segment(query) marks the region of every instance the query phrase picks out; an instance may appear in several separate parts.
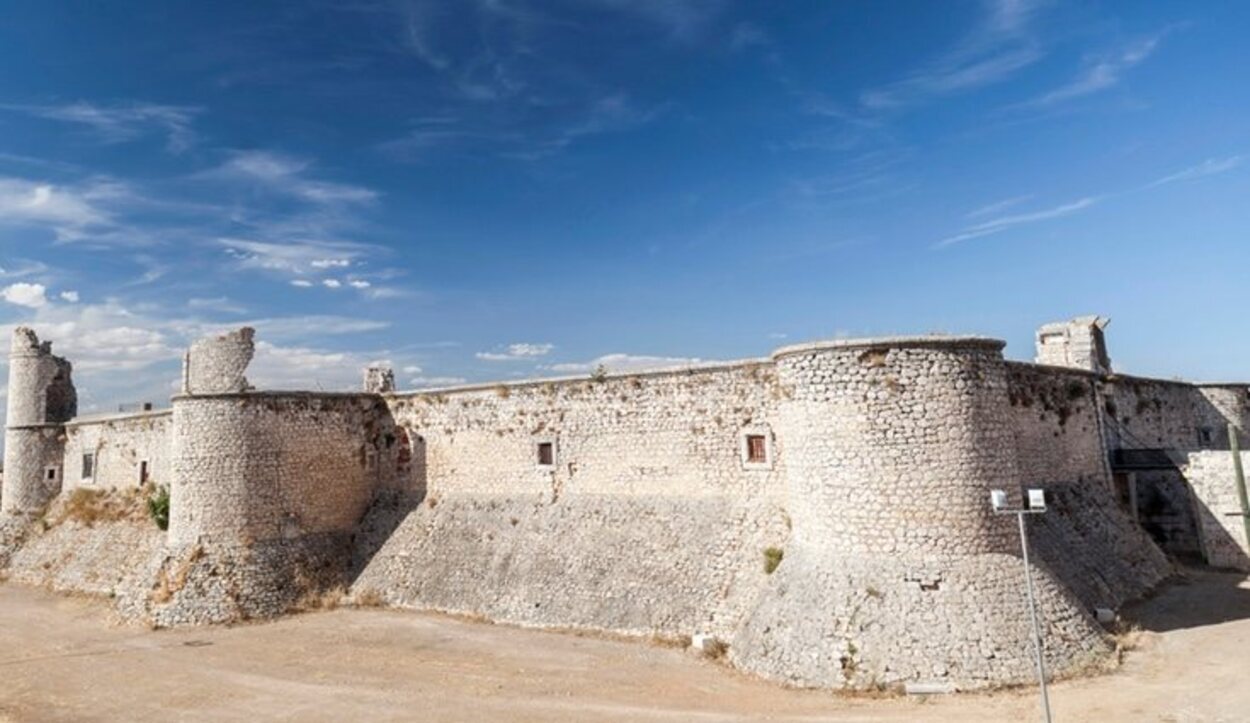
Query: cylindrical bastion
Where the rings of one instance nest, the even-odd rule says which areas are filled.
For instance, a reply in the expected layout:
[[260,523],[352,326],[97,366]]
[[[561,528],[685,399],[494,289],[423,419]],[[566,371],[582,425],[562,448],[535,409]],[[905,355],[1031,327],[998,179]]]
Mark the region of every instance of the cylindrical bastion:
[[169,544],[218,543],[253,543],[326,534],[351,535],[371,500],[377,477],[375,463],[379,410],[385,406],[374,395],[291,392],[241,392],[175,397],[173,408],[173,475]]
[[[990,489],[1006,489],[1018,500],[1021,484],[1008,412],[1007,381],[1001,341],[976,337],[905,337],[819,343],[782,348],[773,354],[784,396],[779,412],[778,435],[787,441],[787,508],[794,528],[783,558],[757,608],[730,646],[735,664],[765,676],[804,686],[867,688],[913,681],[942,681],[964,689],[1030,678],[1032,669],[1018,537],[1013,518],[994,515],[989,506]],[[1042,595],[1052,667],[1063,672],[1092,663],[1106,648],[1098,628],[1076,601],[1040,566],[1034,572]]]
[[64,448],[63,423],[76,414],[76,395],[70,380],[71,365],[63,359],[52,355],[50,343],[41,343],[33,330],[18,326],[12,336],[9,363],[3,487],[0,491],[0,509],[6,513],[36,514],[60,491]]

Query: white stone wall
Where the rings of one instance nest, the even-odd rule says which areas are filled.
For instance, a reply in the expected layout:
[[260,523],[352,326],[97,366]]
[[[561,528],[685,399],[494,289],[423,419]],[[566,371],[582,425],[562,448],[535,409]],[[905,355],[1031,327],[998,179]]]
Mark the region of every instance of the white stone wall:
[[[1198,517],[1199,535],[1205,557],[1210,565],[1250,571],[1250,545],[1247,541],[1235,479],[1233,457],[1229,451],[1200,451],[1183,454],[1181,470],[1189,484]],[[1243,451],[1241,455],[1243,470],[1250,475],[1250,451]]]
[[[172,475],[169,455],[172,438],[172,410],[164,410],[77,421],[66,426],[63,487],[67,492],[79,487],[102,489],[113,489],[139,486],[141,465],[147,463],[149,481],[154,485],[169,486]],[[83,478],[83,456],[88,453],[94,454],[93,475],[89,478]]]
[[[72,381],[72,366],[64,359],[52,355],[50,342],[40,342],[34,331],[24,327],[14,329],[10,351],[4,462],[5,475],[0,490],[0,512],[35,514],[61,489],[60,458],[62,454],[62,439],[59,424],[76,414],[77,396]],[[52,477],[48,472],[49,468],[56,470]]]
[[320,533],[351,533],[371,501],[378,485],[377,447],[383,444],[379,424],[386,406],[374,395],[269,392],[176,397],[173,414],[170,544],[176,546],[206,542],[243,543],[292,539]]
[[196,341],[184,355],[181,390],[183,394],[205,394],[242,392],[249,390],[250,386],[244,374],[254,354],[254,330],[248,326],[229,333]]
[[1102,379],[1100,392],[1106,400],[1107,423],[1105,428],[1109,447],[1130,449],[1151,448],[1174,450],[1228,449],[1227,425],[1229,421],[1244,428],[1246,417],[1243,404],[1238,404],[1238,387],[1208,388],[1177,381],[1169,381],[1117,375]]
[[1110,320],[1095,316],[1083,316],[1068,321],[1045,324],[1036,332],[1036,364],[1066,367],[1108,374],[1111,370],[1103,330]]
[[1008,363],[1008,396],[1018,466],[1024,486],[1046,489],[1051,512],[1033,519],[1034,543],[1039,557],[1087,606],[1113,609],[1148,592],[1172,571],[1166,557],[1118,503],[1112,492],[1107,448],[1102,430],[1105,401],[1097,375],[1014,363]]
[[[80,485],[82,452],[97,450],[95,486],[124,487],[138,481],[138,461],[149,458],[154,480],[172,485],[171,525],[166,547],[146,555],[129,577],[108,572],[108,591],[120,595],[126,613],[164,624],[219,622],[281,613],[301,594],[345,581],[394,605],[465,612],[523,624],[680,636],[707,632],[731,642],[730,659],[744,669],[796,685],[863,688],[937,678],[965,688],[1029,680],[1032,674],[1015,520],[990,514],[988,490],[1043,486],[1052,494],[1053,511],[1031,523],[1051,666],[1057,672],[1078,672],[1110,651],[1087,608],[1137,597],[1166,574],[1166,561],[1110,501],[1105,453],[1120,439],[1102,417],[1118,407],[1127,426],[1164,444],[1180,440],[1244,401],[1229,392],[1003,362],[1000,342],[975,338],[908,338],[815,344],[781,350],[770,360],[649,374],[493,385],[402,395],[245,392],[252,337],[246,330],[198,344],[189,352],[185,388],[171,412],[70,423],[64,455],[53,443],[60,431],[24,442],[40,464],[64,462],[67,490]],[[80,536],[87,546],[72,581],[109,556],[97,553],[107,535],[67,529],[19,559],[28,570]],[[764,462],[745,460],[746,434],[769,440]],[[784,554],[771,576],[763,566],[770,547]],[[182,581],[161,600],[150,593],[172,578]],[[541,463],[540,445],[551,445],[551,464]]]
[[[727,637],[739,623],[764,579],[764,549],[783,545],[788,532],[784,501],[785,440],[773,438],[770,464],[748,465],[742,460],[742,433],[770,431],[780,394],[771,365],[756,363],[695,371],[514,385],[389,397],[390,408],[401,435],[396,461],[404,460],[399,485],[409,493],[377,507],[363,530],[355,589],[376,591],[393,604],[476,613],[525,624],[606,629],[624,633],[686,635],[702,631]],[[539,465],[538,444],[554,444],[554,465]]]
[[[37,513],[60,491],[63,456],[62,429],[55,425],[22,429],[7,429],[6,434],[4,489],[0,501],[4,513],[17,513],[30,514]],[[49,477],[48,469],[55,470],[55,477]]]
[[[943,680],[964,688],[1029,679],[1032,674],[1014,519],[992,515],[988,502],[991,488],[1020,489],[1002,343],[991,340],[914,338],[810,345],[780,350],[775,356],[784,397],[778,434],[787,440],[788,505],[795,528],[785,558],[729,652],[734,664],[767,677],[802,686],[869,688],[912,680]],[[1050,648],[1046,651],[1054,671],[1080,670],[1109,650],[1088,613],[1043,564],[1035,568]]]

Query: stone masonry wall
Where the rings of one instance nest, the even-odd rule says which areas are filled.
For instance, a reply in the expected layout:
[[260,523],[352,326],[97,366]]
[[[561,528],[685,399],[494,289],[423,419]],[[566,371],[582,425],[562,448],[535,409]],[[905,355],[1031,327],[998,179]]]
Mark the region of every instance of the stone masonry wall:
[[[493,619],[533,625],[591,628],[644,635],[685,635],[704,631],[728,638],[751,607],[764,579],[764,549],[784,546],[788,527],[784,496],[785,441],[772,433],[780,393],[770,364],[749,363],[687,371],[498,386],[387,397],[399,436],[397,493],[377,504],[358,539],[356,591],[380,594],[390,604],[483,614]],[[765,435],[769,458],[760,464],[744,461],[744,434]],[[550,465],[540,455],[540,444],[551,444]]]
[[[1246,429],[1245,401],[1239,398],[1245,393],[1245,386],[1205,387],[1179,382],[1116,375],[1103,378],[1100,385],[1108,423],[1105,427],[1108,443],[1112,449],[1152,448],[1174,450],[1228,449],[1227,425],[1232,414],[1235,426]],[[1243,444],[1250,440],[1243,434]]]
[[26,514],[36,513],[60,490],[62,445],[61,424],[77,413],[77,394],[72,381],[72,367],[66,359],[52,355],[50,342],[41,342],[33,331],[25,327],[17,327],[13,332],[10,351],[3,481],[0,490],[0,512]]
[[[148,480],[153,485],[169,485],[172,474],[169,457],[172,429],[172,411],[165,410],[87,420],[78,420],[66,426],[64,489],[68,491],[81,487],[107,489],[140,486],[141,465],[147,462]],[[83,478],[83,456],[89,453],[94,455],[92,477]]]
[[[80,486],[82,452],[97,451],[93,486],[133,491],[140,460],[149,459],[153,479],[172,487],[168,537],[142,525],[63,525],[42,532],[0,520],[0,558],[19,579],[116,595],[124,615],[162,625],[222,622],[281,614],[303,596],[339,584],[398,606],[471,613],[513,623],[677,637],[705,631],[730,643],[729,659],[743,670],[801,686],[868,688],[916,680],[941,680],[965,689],[1032,679],[1015,520],[990,513],[988,490],[1044,486],[1053,510],[1029,521],[1052,671],[1072,674],[1106,660],[1110,647],[1088,613],[1141,595],[1168,573],[1167,560],[1111,500],[1106,453],[1131,432],[1175,444],[1233,410],[1250,407],[1231,386],[1212,393],[1188,386],[1003,362],[1000,342],[977,338],[906,338],[813,344],[779,350],[772,359],[643,374],[492,385],[399,394],[376,372],[362,394],[253,392],[244,376],[254,340],[247,329],[199,343],[187,355],[183,390],[170,412],[71,423],[22,431],[34,466],[65,463],[67,492]],[[1191,465],[1200,479],[1216,479],[1199,458]],[[1114,432],[1104,417],[1120,411]]]
[[[1019,490],[1022,479],[1017,464],[1002,343],[983,339],[911,338],[824,343],[783,349],[774,354],[783,391],[778,434],[786,443],[788,506],[794,527],[784,560],[729,649],[732,662],[748,671],[801,686],[870,688],[915,680],[936,680],[967,688],[1027,680],[1033,675],[1014,519],[992,515],[988,502],[990,489]],[[1084,607],[1043,563],[1035,571],[1048,641],[1047,658],[1056,673],[1080,671],[1105,656],[1108,646]]]
[[[1208,564],[1215,566],[1250,571],[1250,545],[1247,541],[1235,479],[1232,454],[1226,451],[1196,451],[1184,455],[1181,460],[1181,471],[1189,484],[1198,520],[1200,542]],[[1250,473],[1250,451],[1242,451],[1242,469]]]
[[38,512],[60,491],[63,460],[63,432],[60,426],[45,426],[20,429],[6,429],[6,440],[3,491],[0,500],[5,513],[33,514]]
[[183,364],[183,381],[181,390],[183,394],[201,394],[232,393],[248,391],[250,386],[244,374],[254,354],[254,330],[248,326],[229,333],[196,341],[185,354]]
[[170,545],[287,539],[328,532],[351,534],[371,501],[378,483],[377,449],[383,442],[385,406],[375,395],[266,392],[176,397],[173,416]]
[[1032,519],[1033,543],[1041,560],[1090,608],[1101,607],[1113,609],[1146,593],[1168,575],[1172,569],[1166,558],[1114,499],[1103,429],[1101,388],[1095,375],[1078,371],[1008,362],[1008,403],[1022,485],[1046,490],[1051,512]]

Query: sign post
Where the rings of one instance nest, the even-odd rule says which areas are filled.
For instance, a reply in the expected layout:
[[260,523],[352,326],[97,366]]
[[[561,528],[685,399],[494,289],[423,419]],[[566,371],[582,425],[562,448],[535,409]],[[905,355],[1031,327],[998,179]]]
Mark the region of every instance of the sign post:
[[1046,512],[1045,491],[1040,489],[1028,489],[1027,494],[1027,506],[1018,508],[1008,508],[1006,491],[994,489],[991,493],[991,506],[995,514],[1013,514],[1017,516],[1025,574],[1026,592],[1032,625],[1034,647],[1044,721],[1051,723],[1052,719],[1048,695],[1040,619],[1034,592],[1031,570],[1025,516],[1031,514],[1040,514]]

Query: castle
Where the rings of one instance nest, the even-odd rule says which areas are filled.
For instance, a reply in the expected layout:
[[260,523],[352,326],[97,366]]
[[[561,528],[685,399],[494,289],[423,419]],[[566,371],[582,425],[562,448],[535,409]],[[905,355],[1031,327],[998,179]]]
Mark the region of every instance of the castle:
[[[1201,385],[1112,374],[1101,318],[1087,317],[1041,327],[1035,364],[1004,360],[1003,342],[981,337],[925,336],[830,341],[783,347],[767,358],[660,371],[402,392],[387,369],[367,369],[363,391],[352,393],[257,391],[244,376],[255,344],[251,328],[199,341],[185,354],[180,390],[169,409],[80,418],[69,365],[25,327],[15,330],[10,361],[4,475],[0,501],[0,568],[12,580],[113,597],[121,615],[160,626],[225,622],[283,614],[305,596],[343,585],[354,599],[400,607],[469,613],[515,624],[721,641],[730,665],[786,684],[859,689],[935,680],[964,690],[1032,679],[1015,522],[991,513],[990,489],[1045,488],[1050,510],[1030,520],[1050,670],[1073,675],[1106,664],[1113,647],[1092,612],[1140,598],[1174,572],[1170,557],[1250,570],[1232,471],[1229,426],[1248,444],[1250,385]],[[140,515],[84,525],[48,513],[85,489],[121,495],[162,486],[171,492],[167,532]]]

